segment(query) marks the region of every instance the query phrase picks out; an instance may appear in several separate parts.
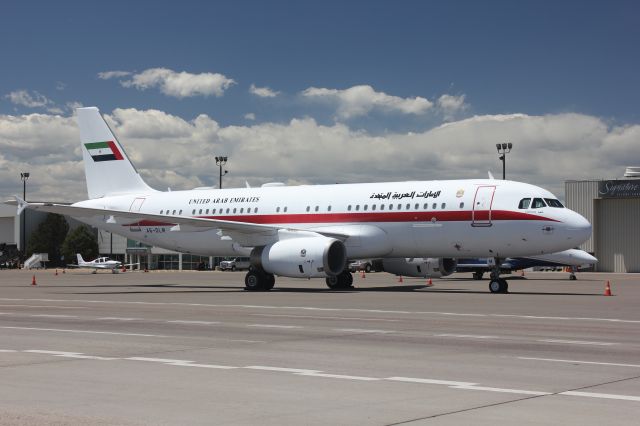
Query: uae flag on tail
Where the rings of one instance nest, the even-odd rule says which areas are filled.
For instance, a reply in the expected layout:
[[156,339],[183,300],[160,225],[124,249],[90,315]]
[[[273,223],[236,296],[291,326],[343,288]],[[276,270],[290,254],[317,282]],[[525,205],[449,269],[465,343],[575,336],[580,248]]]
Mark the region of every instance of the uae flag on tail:
[[123,156],[113,141],[107,141],[103,142],[97,142],[84,144],[89,154],[95,162],[107,161],[116,160],[123,160]]

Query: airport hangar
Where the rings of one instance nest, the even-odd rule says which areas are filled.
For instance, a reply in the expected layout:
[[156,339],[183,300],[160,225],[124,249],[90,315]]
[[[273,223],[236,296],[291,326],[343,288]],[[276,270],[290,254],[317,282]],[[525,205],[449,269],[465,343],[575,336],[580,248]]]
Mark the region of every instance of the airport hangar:
[[[567,207],[581,214],[593,224],[593,233],[591,238],[579,247],[597,257],[599,261],[593,269],[599,272],[640,272],[640,167],[628,167],[622,178],[603,180],[570,180],[565,182],[565,203]],[[222,258],[184,254],[142,244],[108,232],[99,230],[97,234],[100,254],[131,263],[141,263],[142,267],[153,269],[198,269],[203,263],[209,268],[215,267]],[[16,207],[4,205],[0,207],[0,244],[16,245],[20,249],[22,232],[21,218],[16,216]],[[27,239],[47,215],[40,212],[27,211],[26,235]],[[68,218],[68,222],[77,222]]]

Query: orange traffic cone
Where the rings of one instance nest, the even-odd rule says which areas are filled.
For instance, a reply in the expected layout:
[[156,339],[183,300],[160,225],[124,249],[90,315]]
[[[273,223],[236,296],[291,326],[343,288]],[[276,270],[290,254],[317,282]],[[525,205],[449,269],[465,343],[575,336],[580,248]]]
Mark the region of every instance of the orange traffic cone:
[[32,286],[36,286],[37,285],[36,280],[36,278],[34,274],[32,278],[32,282],[31,284]]
[[122,266],[121,272],[126,272],[126,267],[124,266]]
[[55,276],[58,276],[58,272],[57,267],[55,271]]
[[431,278],[430,277],[427,283],[427,286],[433,286],[433,283]]
[[612,296],[611,287],[610,288],[610,283],[608,280],[606,283],[605,289],[604,296]]
[[399,284],[400,283],[403,283],[403,278],[401,274],[398,279]]
[[364,269],[363,271],[362,269],[361,278],[366,278],[365,273]]

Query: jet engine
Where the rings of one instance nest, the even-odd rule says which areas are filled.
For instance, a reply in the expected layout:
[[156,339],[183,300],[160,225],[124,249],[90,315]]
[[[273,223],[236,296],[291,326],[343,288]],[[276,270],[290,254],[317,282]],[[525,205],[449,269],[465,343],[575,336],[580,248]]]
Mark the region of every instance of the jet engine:
[[452,258],[391,258],[387,259],[382,259],[383,271],[393,274],[412,277],[425,277],[438,278],[450,275],[454,272],[457,265],[457,260]]
[[345,268],[347,255],[345,245],[339,240],[331,238],[318,236],[319,237],[305,237],[285,239],[266,246],[254,248],[251,254],[251,265],[261,268],[266,272],[277,275],[291,277],[323,277],[339,275]]

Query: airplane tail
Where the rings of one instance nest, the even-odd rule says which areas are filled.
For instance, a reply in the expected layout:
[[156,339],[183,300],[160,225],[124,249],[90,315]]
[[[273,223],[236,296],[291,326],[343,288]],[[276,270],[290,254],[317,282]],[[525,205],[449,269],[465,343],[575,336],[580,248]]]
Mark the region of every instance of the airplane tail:
[[84,263],[86,262],[83,259],[83,258],[80,253],[77,253],[77,259],[78,265],[80,265]]
[[145,183],[127,156],[124,150],[96,107],[77,108],[77,118],[80,132],[81,146],[85,168],[87,191],[90,199],[99,198],[110,195],[153,192],[154,190]]

